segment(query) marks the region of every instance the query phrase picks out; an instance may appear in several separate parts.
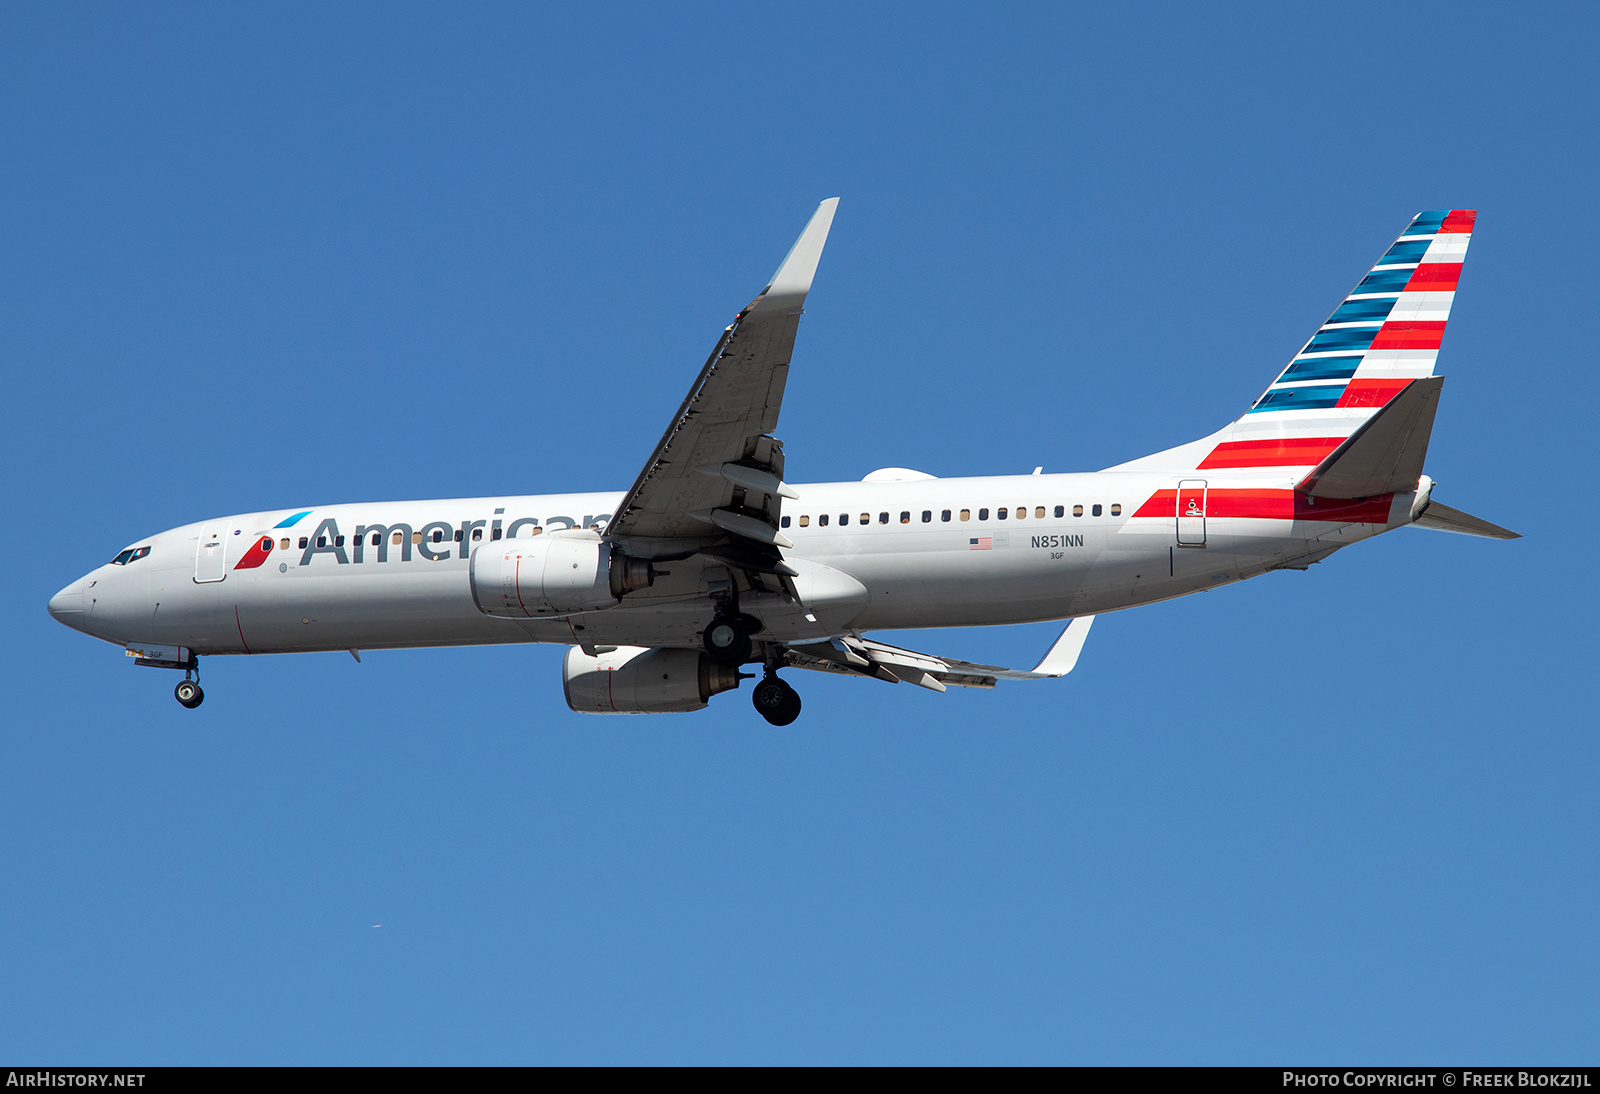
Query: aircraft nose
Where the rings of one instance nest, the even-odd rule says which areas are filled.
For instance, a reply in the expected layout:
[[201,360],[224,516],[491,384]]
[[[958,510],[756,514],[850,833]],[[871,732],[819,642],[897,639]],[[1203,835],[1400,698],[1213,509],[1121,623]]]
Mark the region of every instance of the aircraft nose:
[[84,616],[84,602],[85,580],[81,578],[67,586],[54,595],[49,602],[48,607],[49,614],[59,622],[75,629],[81,629]]

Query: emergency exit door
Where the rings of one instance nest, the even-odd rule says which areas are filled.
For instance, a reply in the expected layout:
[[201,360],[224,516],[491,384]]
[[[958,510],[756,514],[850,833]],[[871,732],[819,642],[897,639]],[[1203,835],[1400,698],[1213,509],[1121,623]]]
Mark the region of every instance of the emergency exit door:
[[1204,547],[1206,543],[1206,504],[1207,482],[1203,480],[1182,480],[1177,491],[1176,540],[1178,546],[1193,547]]

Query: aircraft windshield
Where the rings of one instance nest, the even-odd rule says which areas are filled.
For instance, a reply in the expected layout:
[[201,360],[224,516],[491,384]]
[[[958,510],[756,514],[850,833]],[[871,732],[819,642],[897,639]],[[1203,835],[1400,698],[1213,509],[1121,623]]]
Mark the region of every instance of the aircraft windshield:
[[149,545],[144,547],[126,549],[118,554],[112,561],[112,565],[126,565],[144,558],[149,555],[150,549]]

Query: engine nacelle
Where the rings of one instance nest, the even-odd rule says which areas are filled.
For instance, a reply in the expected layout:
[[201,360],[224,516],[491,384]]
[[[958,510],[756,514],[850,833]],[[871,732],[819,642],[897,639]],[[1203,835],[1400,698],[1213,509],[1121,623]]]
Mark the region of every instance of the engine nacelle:
[[473,551],[470,566],[470,587],[478,609],[491,616],[530,618],[565,614],[614,606],[625,594],[653,584],[655,572],[646,561],[630,558],[603,541],[597,532],[587,529],[556,530],[530,539],[503,540],[482,544]]
[[563,662],[564,691],[568,707],[577,713],[620,714],[686,712],[705,708],[711,696],[737,687],[740,678],[736,668],[719,665],[701,651],[689,649],[659,649],[625,646],[591,656],[578,647],[570,648]]

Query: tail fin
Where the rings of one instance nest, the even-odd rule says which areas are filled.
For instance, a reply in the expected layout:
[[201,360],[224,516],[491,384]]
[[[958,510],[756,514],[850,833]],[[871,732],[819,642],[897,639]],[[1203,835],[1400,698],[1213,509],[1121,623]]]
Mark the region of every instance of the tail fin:
[[1243,416],[1211,437],[1118,466],[1118,470],[1289,468],[1317,466],[1414,380],[1432,375],[1475,219],[1474,210],[1439,210],[1419,214]]

